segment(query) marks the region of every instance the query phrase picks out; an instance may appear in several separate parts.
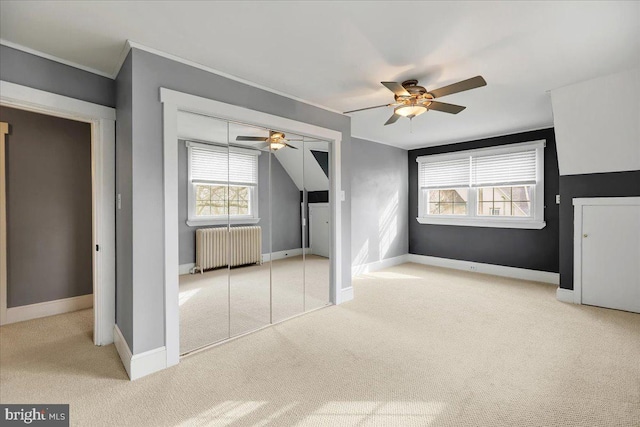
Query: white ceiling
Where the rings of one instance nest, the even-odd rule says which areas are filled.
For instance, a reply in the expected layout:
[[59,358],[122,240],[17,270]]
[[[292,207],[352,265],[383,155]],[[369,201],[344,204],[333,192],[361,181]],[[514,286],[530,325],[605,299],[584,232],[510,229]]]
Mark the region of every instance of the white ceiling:
[[[468,106],[458,116],[432,111],[414,119],[412,132],[406,118],[390,126],[382,126],[391,113],[391,108],[352,114],[352,135],[406,148],[454,142],[549,126],[553,123],[550,99],[545,91],[619,71],[640,66],[640,2],[334,2],[95,2],[0,2],[0,38],[109,74],[117,69],[123,46],[128,39],[337,111],[343,111],[391,102],[393,95],[378,82],[416,78],[429,90],[480,74],[489,82],[487,87],[449,96],[441,100]],[[594,109],[598,104],[594,93]]]

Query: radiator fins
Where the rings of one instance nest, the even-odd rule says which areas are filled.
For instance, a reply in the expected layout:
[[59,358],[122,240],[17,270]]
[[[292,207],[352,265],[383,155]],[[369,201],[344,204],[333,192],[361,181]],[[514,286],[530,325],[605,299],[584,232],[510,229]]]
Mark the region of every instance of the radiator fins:
[[211,269],[230,265],[231,267],[257,263],[261,263],[261,238],[262,236],[261,227],[257,226],[249,226],[247,227],[224,227],[200,229],[196,230],[196,266],[193,271],[198,270],[202,272]]

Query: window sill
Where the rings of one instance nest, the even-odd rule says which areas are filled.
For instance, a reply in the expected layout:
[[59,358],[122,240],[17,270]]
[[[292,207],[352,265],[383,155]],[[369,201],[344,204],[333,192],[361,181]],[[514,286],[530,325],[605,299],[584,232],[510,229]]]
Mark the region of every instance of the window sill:
[[186,225],[194,227],[198,226],[219,225],[225,225],[229,224],[233,225],[246,224],[257,224],[260,220],[260,218],[231,218],[229,219],[210,219],[188,220],[186,221]]
[[444,218],[418,217],[417,220],[420,224],[443,225],[465,226],[478,227],[503,228],[526,229],[543,229],[546,225],[546,221],[530,220],[519,220],[515,219],[511,220],[500,219],[470,218]]

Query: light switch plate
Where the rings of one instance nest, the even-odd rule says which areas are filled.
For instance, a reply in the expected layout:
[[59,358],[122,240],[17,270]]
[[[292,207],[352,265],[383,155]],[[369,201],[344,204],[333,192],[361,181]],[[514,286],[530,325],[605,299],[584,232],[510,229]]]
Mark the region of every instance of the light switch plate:
[[558,195],[560,194],[556,195],[556,204],[560,204],[560,195]]
[[343,190],[342,189],[340,193],[341,195],[341,201],[345,201],[346,199],[345,191]]

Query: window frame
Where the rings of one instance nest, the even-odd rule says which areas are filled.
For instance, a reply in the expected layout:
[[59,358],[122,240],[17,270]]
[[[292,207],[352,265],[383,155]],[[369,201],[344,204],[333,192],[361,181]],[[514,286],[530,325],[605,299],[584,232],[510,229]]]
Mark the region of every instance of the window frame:
[[[193,182],[192,171],[192,148],[209,149],[218,151],[221,149],[226,149],[251,155],[255,157],[256,165],[256,177],[259,178],[259,161],[258,156],[262,155],[259,150],[247,149],[238,147],[214,144],[208,144],[191,141],[185,141],[187,152],[187,193],[188,213],[186,222],[188,226],[195,226],[222,225],[256,224],[260,221],[258,205],[259,193],[259,181],[254,184],[244,183],[214,181],[208,182],[203,181]],[[249,215],[220,215],[196,216],[196,184],[212,185],[249,187]]]
[[[417,177],[418,215],[416,219],[420,224],[447,225],[502,228],[531,229],[543,229],[546,225],[544,218],[544,149],[546,145],[546,140],[537,140],[492,147],[459,151],[450,153],[422,156],[417,157],[418,169]],[[531,209],[532,215],[528,217],[486,216],[481,216],[477,214],[478,187],[471,185],[471,158],[475,156],[497,155],[527,151],[535,148],[536,154],[536,184],[524,184],[533,186],[533,193],[531,197]],[[467,215],[428,215],[428,190],[423,191],[420,185],[420,164],[460,159],[469,157],[469,182],[467,188],[469,189],[467,211]],[[518,186],[518,184],[509,184],[503,185],[498,184],[481,188],[496,187]],[[451,189],[462,187],[452,185]]]

